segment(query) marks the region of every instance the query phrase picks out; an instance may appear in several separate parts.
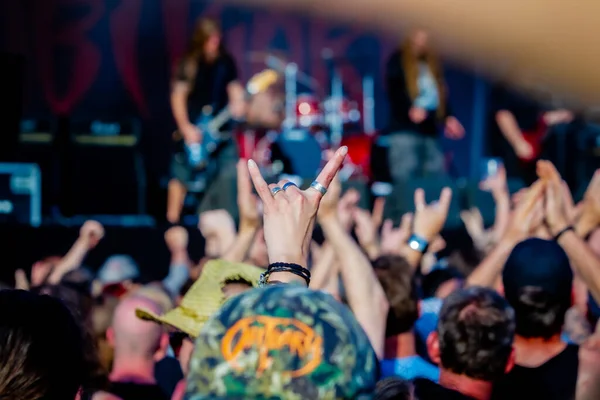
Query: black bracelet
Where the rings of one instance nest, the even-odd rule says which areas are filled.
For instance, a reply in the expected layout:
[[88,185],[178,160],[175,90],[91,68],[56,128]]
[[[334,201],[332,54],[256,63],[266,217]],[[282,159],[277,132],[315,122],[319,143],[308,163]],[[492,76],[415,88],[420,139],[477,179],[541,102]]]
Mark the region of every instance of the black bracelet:
[[296,275],[302,278],[306,281],[307,287],[310,282],[311,274],[309,270],[297,264],[289,263],[281,263],[277,262],[269,265],[266,271],[262,273],[259,282],[259,286],[263,286],[268,284],[268,280],[271,273],[278,272],[288,272]]
[[563,234],[569,231],[573,231],[574,229],[575,228],[571,225],[570,225],[566,227],[565,227],[554,236],[554,241],[558,241]]

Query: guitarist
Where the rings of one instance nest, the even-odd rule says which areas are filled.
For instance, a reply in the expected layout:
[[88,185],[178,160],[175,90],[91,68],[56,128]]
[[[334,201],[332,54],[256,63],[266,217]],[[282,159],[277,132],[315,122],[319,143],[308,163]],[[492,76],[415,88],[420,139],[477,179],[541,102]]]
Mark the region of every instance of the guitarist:
[[[171,95],[171,107],[178,129],[175,134],[176,139],[181,140],[189,147],[202,142],[204,133],[196,126],[195,121],[202,115],[208,113],[214,116],[228,105],[233,119],[238,119],[245,115],[244,87],[237,81],[238,75],[235,61],[225,48],[222,39],[222,33],[217,22],[211,19],[201,18],[196,24],[190,45],[188,50],[176,68]],[[179,222],[187,190],[192,190],[189,183],[194,181],[194,168],[183,151],[174,155],[171,165],[171,179],[168,186],[167,219],[171,224]],[[202,207],[210,206],[226,207],[227,198],[219,199],[219,192],[227,195],[226,191],[219,191],[217,181],[223,179],[223,183],[235,174],[235,165],[238,159],[237,148],[231,138],[220,145],[215,153],[218,175],[209,177],[205,188],[199,191],[204,193]],[[232,127],[227,124],[220,129],[224,133]]]
[[499,83],[492,88],[491,95],[490,138],[488,145],[490,155],[502,159],[509,177],[522,179],[527,186],[533,183],[537,178],[535,167],[537,161],[546,153],[543,142],[549,129],[572,121],[574,116],[571,111],[563,109],[553,109],[545,107],[543,103],[525,94],[509,89],[505,83]]

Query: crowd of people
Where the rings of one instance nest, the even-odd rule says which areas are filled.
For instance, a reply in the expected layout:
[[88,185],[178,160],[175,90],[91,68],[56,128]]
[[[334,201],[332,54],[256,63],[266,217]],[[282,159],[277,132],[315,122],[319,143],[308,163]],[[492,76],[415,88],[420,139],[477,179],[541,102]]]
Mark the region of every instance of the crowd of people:
[[[239,227],[223,209],[202,213],[199,228],[206,239],[205,257],[197,265],[188,258],[188,231],[176,225],[164,233],[171,256],[170,273],[160,282],[140,282],[140,269],[128,255],[112,255],[96,273],[84,268],[85,257],[105,235],[101,223],[86,221],[68,254],[34,263],[30,272],[20,270],[15,273],[15,288],[4,287],[0,294],[0,397],[6,399],[405,399],[597,399],[600,392],[600,333],[594,328],[600,314],[595,301],[600,295],[600,172],[593,177],[582,201],[575,205],[565,184],[550,161],[538,161],[536,183],[510,196],[503,169],[482,184],[496,200],[495,224],[486,230],[476,209],[461,214],[479,257],[475,264],[457,256],[439,257],[446,244],[441,235],[453,193],[445,187],[436,202],[426,203],[423,189],[414,192],[414,213],[406,214],[398,226],[382,218],[385,198],[376,199],[371,211],[358,207],[359,194],[351,189],[343,194],[337,174],[348,151],[344,146],[335,152],[310,188],[302,190],[286,180],[268,186],[252,159],[237,164]],[[323,231],[324,242],[312,240],[316,225]]]

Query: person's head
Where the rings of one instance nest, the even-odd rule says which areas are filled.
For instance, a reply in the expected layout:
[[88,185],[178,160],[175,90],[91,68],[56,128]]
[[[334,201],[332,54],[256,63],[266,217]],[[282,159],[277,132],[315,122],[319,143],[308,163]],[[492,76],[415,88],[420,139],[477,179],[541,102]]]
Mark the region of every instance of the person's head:
[[196,57],[200,56],[206,59],[214,59],[223,49],[221,28],[216,20],[208,18],[201,18],[196,23],[190,46],[190,55]]
[[60,299],[74,314],[79,320],[86,323],[91,322],[91,319],[93,307],[93,300],[89,292],[84,291],[81,287],[74,285],[69,282],[64,282],[57,285],[43,285],[34,289],[34,292],[51,296]]
[[419,316],[418,295],[416,282],[412,268],[405,258],[400,256],[384,256],[377,259],[373,264],[375,272],[384,291],[389,304],[389,309],[386,327],[386,337],[390,337],[411,331],[415,323]]
[[93,282],[95,278],[95,274],[89,269],[85,267],[80,267],[76,269],[68,272],[61,278],[61,283],[73,288],[77,290],[82,293],[91,294],[93,291]]
[[491,289],[476,287],[469,287],[455,292],[447,297],[441,309],[436,331],[430,334],[427,340],[428,351],[431,359],[440,366],[442,371],[448,371],[456,375],[461,375],[476,380],[488,382],[493,382],[510,370],[514,364],[513,342],[515,331],[514,311],[503,297]]
[[390,377],[379,381],[376,386],[376,390],[374,400],[414,400],[414,389],[411,382],[398,377]]
[[206,322],[197,339],[187,378],[187,398],[207,398],[218,399],[241,398],[350,398],[355,399],[372,398],[378,376],[378,361],[367,336],[349,310],[326,293],[313,291],[299,285],[284,285],[280,284],[253,289],[230,299],[223,307]]
[[163,347],[168,346],[168,335],[166,335],[162,326],[157,324],[136,318],[136,308],[143,308],[158,313],[162,312],[161,307],[153,301],[143,296],[131,296],[123,299],[115,309],[111,326],[107,331],[107,339],[114,348],[115,362],[117,359],[126,360],[143,360],[148,361],[153,360],[155,354]]
[[89,368],[85,360],[84,334],[72,313],[59,299],[24,291],[4,290],[0,292],[0,367],[0,398],[37,400],[38,399],[74,399],[89,375]]
[[570,308],[572,301],[572,289],[573,275],[568,257],[562,248],[554,241],[533,238],[524,241],[515,246],[505,264],[502,277],[505,297],[515,311],[517,335],[527,338],[551,338],[561,334],[566,311]]
[[113,255],[106,259],[106,260],[97,272],[96,279],[106,286],[127,283],[134,281],[139,278],[140,274],[139,267],[133,258],[128,255]]
[[421,57],[426,55],[429,50],[429,35],[427,31],[423,29],[414,29],[411,33],[407,40],[410,45],[411,50],[417,57]]

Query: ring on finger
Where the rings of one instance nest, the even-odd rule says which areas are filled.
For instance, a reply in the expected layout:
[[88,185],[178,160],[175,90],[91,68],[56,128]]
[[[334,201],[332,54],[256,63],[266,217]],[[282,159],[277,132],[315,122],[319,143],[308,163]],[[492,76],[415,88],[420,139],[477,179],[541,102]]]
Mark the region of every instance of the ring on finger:
[[275,195],[283,190],[281,187],[277,186],[276,186],[272,188],[271,191],[272,196],[274,197]]
[[316,190],[322,194],[324,196],[327,192],[327,188],[326,188],[321,184],[317,181],[313,181],[310,186],[312,189]]
[[296,187],[298,186],[294,183],[292,182],[288,182],[283,185],[282,190],[284,190],[284,191],[290,187],[292,186]]

